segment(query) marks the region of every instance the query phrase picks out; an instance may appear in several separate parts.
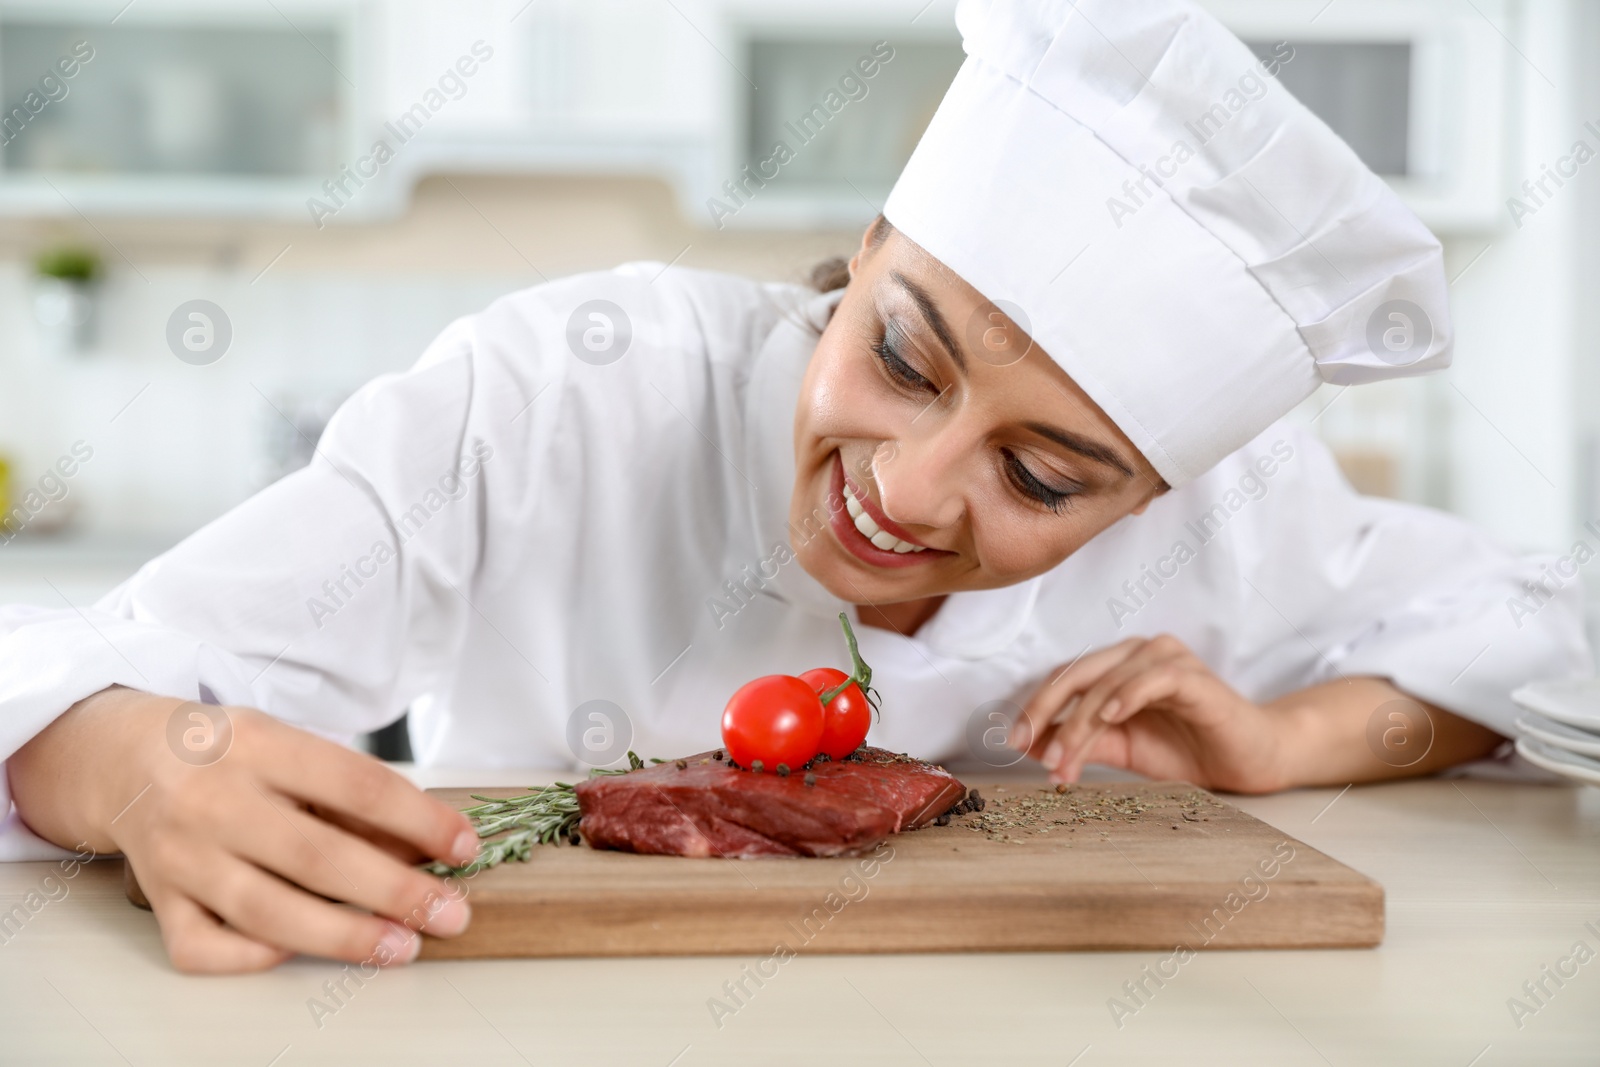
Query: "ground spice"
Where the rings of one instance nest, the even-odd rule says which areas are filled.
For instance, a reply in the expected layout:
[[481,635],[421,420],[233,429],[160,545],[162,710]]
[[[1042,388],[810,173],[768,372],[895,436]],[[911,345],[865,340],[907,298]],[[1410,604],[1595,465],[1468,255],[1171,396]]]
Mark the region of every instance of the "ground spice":
[[893,753],[881,751],[875,752],[870,760],[863,758],[858,750],[845,758],[857,762],[868,762],[881,766],[896,764],[913,764],[922,765],[923,761],[904,753]]
[[[1062,785],[995,800],[986,805],[975,789],[965,805],[968,811],[975,810],[972,801],[976,797],[976,814],[963,820],[963,825],[991,840],[1019,842],[1022,835],[1046,834],[1063,825],[1070,832],[1092,823],[1138,822],[1144,816],[1170,821],[1174,809],[1189,823],[1209,820],[1201,812],[1223,808],[1220,802],[1198,790],[1179,792],[1122,794],[1096,789],[1079,789]],[[1109,837],[1109,830],[1099,830],[1100,837]],[[953,809],[950,814],[958,816],[963,813]]]

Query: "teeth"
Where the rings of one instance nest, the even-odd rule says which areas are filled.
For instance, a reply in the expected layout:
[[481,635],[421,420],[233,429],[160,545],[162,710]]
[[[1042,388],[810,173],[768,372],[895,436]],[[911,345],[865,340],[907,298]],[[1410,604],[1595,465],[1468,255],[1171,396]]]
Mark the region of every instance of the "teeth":
[[843,492],[848,512],[857,530],[875,546],[882,550],[894,552],[898,554],[925,552],[925,546],[915,545],[897,538],[880,528],[846,483]]

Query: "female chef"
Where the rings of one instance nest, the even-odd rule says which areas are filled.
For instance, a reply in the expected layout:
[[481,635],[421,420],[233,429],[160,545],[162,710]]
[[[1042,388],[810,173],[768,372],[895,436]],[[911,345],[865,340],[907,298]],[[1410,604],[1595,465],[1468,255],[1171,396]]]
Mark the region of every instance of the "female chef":
[[841,661],[838,611],[852,611],[885,701],[874,743],[932,758],[1005,761],[1007,738],[1068,782],[1090,761],[1243,793],[1420,774],[1492,755],[1510,731],[1507,692],[1527,680],[1588,670],[1574,583],[1522,614],[1505,608],[1541,571],[1448,516],[1355,495],[1315,438],[1278,421],[1323,382],[1347,385],[1446,366],[1450,339],[1440,246],[1376,176],[1271,78],[1287,51],[1263,63],[1188,0],[1040,0],[959,8],[968,57],[883,211],[848,264],[848,285],[826,292],[644,264],[519,291],[447,329],[410,372],[373,381],[342,408],[312,462],[156,559],[92,610],[0,612],[0,745],[10,786],[0,857],[41,858],[81,843],[134,865],[179,969],[229,972],[267,967],[297,951],[351,961],[412,959],[422,930],[449,938],[470,918],[414,860],[468,860],[476,847],[468,822],[343,742],[409,714],[419,763],[481,768],[613,763],[627,747],[666,758],[715,746],[724,701],[746,679]]

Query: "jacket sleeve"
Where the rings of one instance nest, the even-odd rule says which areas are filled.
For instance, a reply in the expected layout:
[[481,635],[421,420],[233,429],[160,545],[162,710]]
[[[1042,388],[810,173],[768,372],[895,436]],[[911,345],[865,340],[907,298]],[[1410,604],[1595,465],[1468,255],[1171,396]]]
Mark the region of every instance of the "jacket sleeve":
[[[251,706],[341,741],[392,722],[446,673],[464,636],[492,486],[514,483],[507,437],[524,396],[523,383],[504,380],[510,368],[475,355],[473,319],[450,326],[409,373],[376,379],[343,405],[324,434],[312,464],[264,490],[150,563],[91,609],[0,608],[0,761],[5,759],[76,702],[114,684],[202,703]],[[22,825],[0,773],[0,860],[62,855]]]
[[1248,539],[1270,529],[1267,541],[1236,543],[1236,562],[1242,577],[1233,668],[1249,679],[1253,696],[1268,696],[1316,682],[1361,675],[1384,677],[1405,692],[1512,736],[1517,712],[1508,694],[1528,681],[1588,674],[1593,667],[1583,624],[1583,596],[1579,564],[1593,555],[1593,546],[1579,546],[1562,556],[1519,554],[1502,547],[1464,521],[1431,509],[1360,496],[1349,487],[1324,446],[1308,433],[1278,428],[1297,452],[1295,477],[1273,487],[1275,520],[1243,531]]

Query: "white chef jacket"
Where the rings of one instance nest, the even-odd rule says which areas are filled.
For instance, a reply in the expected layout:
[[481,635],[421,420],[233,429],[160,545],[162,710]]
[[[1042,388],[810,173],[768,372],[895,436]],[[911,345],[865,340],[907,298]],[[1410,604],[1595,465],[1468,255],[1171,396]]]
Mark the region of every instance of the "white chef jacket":
[[[726,698],[752,677],[849,662],[836,615],[848,609],[788,557],[793,415],[808,357],[839,295],[648,263],[527,288],[449,326],[410,371],[373,380],[337,412],[312,461],[155,559],[89,611],[0,608],[0,758],[6,758],[74,702],[114,684],[190,700],[253,706],[319,734],[347,740],[410,714],[411,739],[419,764],[467,767],[575,767],[568,722],[585,702],[607,700],[625,712],[633,750],[669,758],[716,746]],[[1195,481],[1117,523],[1046,575],[1005,589],[953,594],[913,638],[870,627],[857,631],[884,703],[871,742],[945,761],[966,753],[969,722],[997,699],[1023,703],[1032,688],[1085,651],[1134,635],[1175,634],[1246,697],[1262,700],[1337,676],[1382,675],[1407,691],[1510,734],[1514,686],[1590,670],[1575,580],[1531,615],[1507,610],[1547,561],[1510,555],[1453,516],[1354,494],[1315,438],[1281,423]],[[604,365],[575,358],[568,327],[583,303],[608,298],[627,310],[633,333],[622,357]],[[20,823],[0,775],[0,859],[58,855]]]

